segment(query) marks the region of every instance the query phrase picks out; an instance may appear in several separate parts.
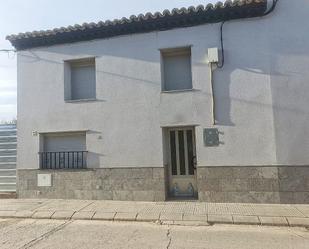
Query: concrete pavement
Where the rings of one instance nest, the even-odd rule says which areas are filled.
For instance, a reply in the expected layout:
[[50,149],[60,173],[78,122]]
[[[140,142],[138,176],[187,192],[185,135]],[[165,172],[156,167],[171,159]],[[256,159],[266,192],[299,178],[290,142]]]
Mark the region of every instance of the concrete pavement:
[[308,249],[309,231],[304,228],[276,227],[248,226],[215,225],[213,226],[181,226],[159,225],[151,223],[123,222],[116,222],[85,220],[62,220],[40,219],[0,219],[0,249],[6,249],[17,248],[22,249],[31,248],[48,249],[95,248],[161,248],[176,249],[188,248],[192,249],[203,248],[220,249],[224,248],[231,249],[240,249],[245,248],[258,249],[262,248],[275,249]]
[[0,202],[0,218],[25,218],[46,219],[69,220],[100,220],[154,222],[162,224],[167,224],[195,226],[205,226],[215,224],[231,224],[254,225],[281,226],[292,226],[309,227],[309,205],[253,204],[214,203],[194,202],[153,202],[107,201],[79,200],[12,199],[2,199]]

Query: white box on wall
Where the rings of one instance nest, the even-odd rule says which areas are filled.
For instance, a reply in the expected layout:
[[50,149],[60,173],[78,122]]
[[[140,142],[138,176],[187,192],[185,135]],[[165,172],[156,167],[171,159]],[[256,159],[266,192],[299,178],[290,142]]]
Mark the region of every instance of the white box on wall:
[[211,63],[215,63],[219,62],[219,55],[218,48],[208,48],[208,62]]
[[37,186],[40,187],[50,187],[52,186],[51,179],[51,177],[52,179],[51,174],[38,174],[37,177]]

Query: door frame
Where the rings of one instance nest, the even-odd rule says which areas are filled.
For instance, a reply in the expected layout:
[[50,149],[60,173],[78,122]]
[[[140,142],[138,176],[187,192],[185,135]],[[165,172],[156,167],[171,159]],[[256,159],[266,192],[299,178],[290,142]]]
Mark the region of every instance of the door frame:
[[[165,147],[164,151],[166,160],[165,166],[166,178],[166,194],[168,199],[189,199],[187,198],[194,199],[198,199],[198,187],[196,161],[197,156],[196,155],[196,143],[195,130],[195,126],[189,125],[185,126],[165,127]],[[194,168],[194,174],[193,175],[189,175],[189,165],[185,166],[186,171],[186,175],[172,175],[172,168],[171,164],[172,160],[171,155],[170,136],[170,132],[172,131],[186,131],[191,129],[192,133],[192,137],[193,155],[195,159]],[[176,196],[178,197],[171,196],[170,192],[172,180],[172,178],[177,179],[184,179],[189,177],[187,176],[191,176],[194,180],[195,189],[194,197],[182,196]],[[185,164],[188,164],[189,160],[188,155],[188,153],[185,153]],[[177,170],[179,173],[180,169],[180,165],[178,161],[177,166]],[[184,145],[185,151],[188,151],[187,147],[187,143],[186,141]],[[179,156],[177,155],[175,160],[179,160]],[[186,133],[184,132],[184,138],[186,137]],[[176,148],[176,153],[178,154],[179,153]],[[177,144],[176,147],[177,149]]]

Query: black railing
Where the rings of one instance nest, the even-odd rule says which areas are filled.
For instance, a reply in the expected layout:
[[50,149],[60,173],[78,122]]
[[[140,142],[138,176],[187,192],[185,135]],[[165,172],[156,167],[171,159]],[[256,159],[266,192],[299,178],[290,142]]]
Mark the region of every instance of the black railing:
[[62,152],[39,152],[40,160],[40,168],[43,169],[82,169],[86,168],[87,162],[87,151],[64,151]]

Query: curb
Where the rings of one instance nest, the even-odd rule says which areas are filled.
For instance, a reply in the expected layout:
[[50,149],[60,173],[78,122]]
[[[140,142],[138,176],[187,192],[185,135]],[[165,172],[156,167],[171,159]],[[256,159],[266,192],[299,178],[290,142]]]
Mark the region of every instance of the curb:
[[17,195],[16,192],[0,192],[0,199],[17,199]]
[[[103,212],[99,211],[97,212],[93,211],[89,212],[77,211],[29,211],[0,211],[0,218],[3,219],[9,218],[22,219],[44,219],[67,220],[89,220],[123,222],[149,222],[164,225],[193,226],[209,226],[217,224],[242,225],[272,226],[291,227],[300,227],[309,228],[309,218],[303,217],[282,217],[260,216],[223,215],[196,216],[192,215],[188,218],[181,216],[182,220],[178,219],[169,219],[167,214],[162,215],[149,213],[148,215],[142,214],[126,212]],[[174,218],[178,215],[173,214]]]

